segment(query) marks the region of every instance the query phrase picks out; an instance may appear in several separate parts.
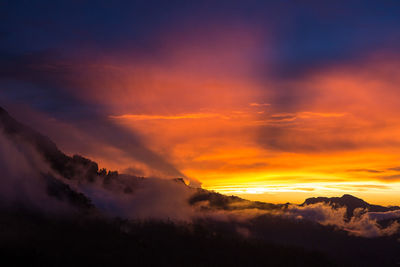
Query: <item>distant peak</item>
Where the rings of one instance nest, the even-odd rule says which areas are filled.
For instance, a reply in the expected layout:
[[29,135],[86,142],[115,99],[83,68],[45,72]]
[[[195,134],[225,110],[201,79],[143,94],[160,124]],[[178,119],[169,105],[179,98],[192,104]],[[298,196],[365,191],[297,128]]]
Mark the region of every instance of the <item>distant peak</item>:
[[340,198],[345,199],[352,199],[363,200],[361,199],[349,194],[345,194]]
[[342,198],[347,197],[355,197],[349,194],[344,194],[342,197]]

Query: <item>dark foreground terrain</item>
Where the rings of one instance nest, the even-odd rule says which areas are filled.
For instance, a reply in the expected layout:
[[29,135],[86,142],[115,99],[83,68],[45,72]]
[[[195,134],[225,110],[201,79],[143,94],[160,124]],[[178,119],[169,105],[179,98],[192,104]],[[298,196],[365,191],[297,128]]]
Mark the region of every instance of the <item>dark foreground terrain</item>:
[[38,215],[30,214],[2,213],[0,221],[0,256],[3,266],[334,266],[333,261],[320,253],[307,251],[297,247],[275,245],[242,237],[227,229],[223,225],[198,223],[177,225],[171,222],[150,221],[144,222],[130,222],[116,219],[112,220],[81,218],[48,218]]
[[[290,221],[273,217],[260,217],[246,223],[224,222],[209,220],[201,220],[191,223],[152,220],[140,221],[131,221],[115,218],[111,219],[103,218],[93,214],[80,215],[76,217],[49,217],[44,215],[21,211],[17,212],[2,212],[0,218],[0,257],[5,266],[397,266],[400,259],[400,246],[397,240],[389,237],[370,239],[351,236],[342,231],[337,231],[331,228],[305,222],[294,223]],[[251,227],[255,235],[246,237],[238,233],[237,229],[244,226]]]

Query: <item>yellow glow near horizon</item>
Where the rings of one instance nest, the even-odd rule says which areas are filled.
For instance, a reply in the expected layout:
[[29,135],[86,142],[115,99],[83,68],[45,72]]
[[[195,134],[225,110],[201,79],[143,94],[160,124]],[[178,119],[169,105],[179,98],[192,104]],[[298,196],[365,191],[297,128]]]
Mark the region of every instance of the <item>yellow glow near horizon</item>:
[[225,184],[209,186],[206,183],[203,188],[228,195],[235,195],[243,197],[247,199],[277,203],[289,202],[298,204],[303,202],[306,198],[311,197],[325,196],[326,197],[340,196],[344,194],[351,194],[362,198],[371,203],[385,205],[400,205],[400,201],[398,198],[398,192],[400,192],[400,183],[381,183],[374,181],[367,181],[363,182],[329,182],[307,183],[282,184],[276,183],[263,183]]

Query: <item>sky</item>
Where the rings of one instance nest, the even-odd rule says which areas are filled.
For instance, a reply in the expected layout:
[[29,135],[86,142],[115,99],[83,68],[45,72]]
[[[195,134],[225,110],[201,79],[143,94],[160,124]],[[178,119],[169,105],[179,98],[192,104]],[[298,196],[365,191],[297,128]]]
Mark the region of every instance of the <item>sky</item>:
[[0,104],[16,118],[50,137],[67,154],[80,154],[98,162],[101,167],[135,175],[168,178],[183,177],[193,185],[231,195],[238,195],[255,201],[302,203],[306,197],[351,194],[377,204],[400,205],[400,30],[400,1],[385,1],[86,1],[0,1]]

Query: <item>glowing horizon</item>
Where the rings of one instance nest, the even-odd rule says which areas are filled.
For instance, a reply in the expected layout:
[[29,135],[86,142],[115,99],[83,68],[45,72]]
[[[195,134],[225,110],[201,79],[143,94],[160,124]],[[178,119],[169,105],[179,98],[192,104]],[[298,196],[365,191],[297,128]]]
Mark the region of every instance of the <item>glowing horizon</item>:
[[[291,81],[289,85],[298,90],[307,87],[306,96],[311,98],[304,104],[300,103],[296,111],[275,105],[273,96],[264,96],[262,101],[257,101],[253,97],[262,94],[258,89],[254,90],[249,89],[254,82],[243,80],[239,83],[249,92],[247,96],[230,94],[232,104],[221,107],[215,106],[202,109],[196,112],[146,113],[114,115],[108,117],[116,123],[141,134],[150,148],[166,157],[188,177],[199,180],[206,189],[229,194],[235,194],[256,200],[275,202],[283,201],[296,202],[302,201],[307,197],[328,195],[332,196],[350,193],[363,198],[373,203],[399,205],[400,201],[395,195],[399,193],[400,169],[397,165],[400,139],[397,135],[400,130],[400,124],[396,114],[397,108],[395,85],[399,79],[392,75],[397,71],[386,66],[398,66],[384,57],[373,57],[363,60],[364,68],[360,69],[353,66],[337,66],[313,73],[299,81]],[[273,196],[278,192],[285,192],[284,197]],[[346,186],[340,187],[328,187],[338,183]],[[210,96],[205,103],[214,101],[214,97]],[[381,117],[375,116],[374,110],[379,111]],[[311,190],[293,190],[300,187]],[[221,82],[221,88],[228,88]],[[174,88],[169,88],[169,93],[173,92]],[[361,188],[362,184],[369,185]],[[197,79],[190,82],[197,83]]]

